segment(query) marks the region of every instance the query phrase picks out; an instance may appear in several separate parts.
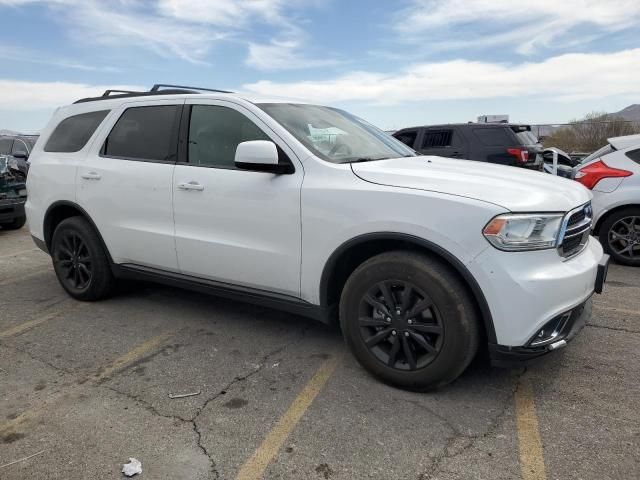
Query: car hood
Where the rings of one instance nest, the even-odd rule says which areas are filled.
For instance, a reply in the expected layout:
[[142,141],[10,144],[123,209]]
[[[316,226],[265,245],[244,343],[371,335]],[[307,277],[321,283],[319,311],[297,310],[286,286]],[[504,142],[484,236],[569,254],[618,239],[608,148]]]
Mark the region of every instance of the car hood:
[[352,164],[352,170],[357,176],[366,181],[378,184],[431,191],[470,198],[491,203],[515,212],[552,211],[567,211],[587,202],[592,198],[592,194],[579,183],[547,174],[516,167],[497,165],[481,162],[454,159],[432,156],[420,156],[365,162]]

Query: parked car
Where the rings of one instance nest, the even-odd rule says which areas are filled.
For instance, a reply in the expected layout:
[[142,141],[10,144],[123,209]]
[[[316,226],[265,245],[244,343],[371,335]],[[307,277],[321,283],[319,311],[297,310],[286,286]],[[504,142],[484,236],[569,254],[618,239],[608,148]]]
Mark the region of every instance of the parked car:
[[291,311],[327,322],[339,321],[347,343],[360,364],[384,381],[410,389],[434,388],[452,381],[466,369],[482,342],[487,344],[496,365],[520,364],[567,345],[590,317],[592,293],[602,291],[608,259],[597,240],[591,238],[591,193],[574,182],[522,170],[435,157],[419,157],[402,143],[344,110],[309,104],[259,100],[227,92],[157,85],[148,92],[108,93],[57,109],[33,151],[28,184],[27,216],[35,244],[50,254],[59,283],[75,299],[91,301],[107,297],[118,278],[148,279],[180,287],[191,288]]
[[640,134],[607,139],[608,144],[586,158],[575,170],[574,179],[593,191],[594,231],[604,248],[618,263],[634,266],[640,266]]
[[23,227],[26,221],[24,206],[26,199],[26,172],[23,172],[19,167],[16,159],[3,154],[0,158],[0,228],[7,230],[15,230]]
[[36,135],[0,135],[0,155],[10,157],[15,165],[26,174],[28,170],[28,158],[37,140],[38,136]]
[[543,157],[543,172],[571,179],[573,177],[573,167],[577,166],[580,162],[578,160],[574,160],[569,154],[558,148],[554,147],[544,148],[542,155]]
[[466,159],[498,164],[530,168],[538,170],[542,169],[543,160],[542,156],[543,148],[533,133],[529,125],[524,125],[500,123],[467,123],[465,124],[451,124],[406,128],[395,132],[393,136],[416,151],[426,155],[435,155],[444,157]]

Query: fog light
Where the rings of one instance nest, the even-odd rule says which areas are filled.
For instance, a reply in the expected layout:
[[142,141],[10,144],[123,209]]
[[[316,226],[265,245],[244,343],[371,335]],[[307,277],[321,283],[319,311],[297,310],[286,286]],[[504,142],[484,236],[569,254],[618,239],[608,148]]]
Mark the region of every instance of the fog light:
[[530,342],[529,346],[534,347],[545,345],[553,343],[562,332],[571,315],[571,312],[566,312],[550,321],[541,328]]

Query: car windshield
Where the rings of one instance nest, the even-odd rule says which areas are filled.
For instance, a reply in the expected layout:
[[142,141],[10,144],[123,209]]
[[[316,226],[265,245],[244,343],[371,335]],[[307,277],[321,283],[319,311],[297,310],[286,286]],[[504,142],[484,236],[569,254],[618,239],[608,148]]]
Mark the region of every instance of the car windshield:
[[279,103],[262,103],[257,105],[286,129],[313,153],[322,159],[334,163],[346,163],[360,161],[369,161],[417,155],[414,151],[386,133],[365,121],[342,110],[334,108],[314,105]]
[[608,144],[603,147],[597,150],[586,157],[579,164],[586,164],[597,158],[604,156],[615,151],[615,149],[612,145]]

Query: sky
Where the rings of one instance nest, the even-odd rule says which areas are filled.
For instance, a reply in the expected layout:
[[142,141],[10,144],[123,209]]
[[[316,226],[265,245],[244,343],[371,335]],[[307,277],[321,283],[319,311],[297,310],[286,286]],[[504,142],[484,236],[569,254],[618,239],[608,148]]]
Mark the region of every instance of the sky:
[[613,112],[640,101],[640,1],[636,0],[369,0],[0,0],[0,128],[30,132],[44,127],[56,107],[114,88],[148,89],[155,83],[191,85],[276,96],[293,97],[341,107],[385,129],[435,123],[471,121],[484,114],[510,114],[510,120],[529,123],[562,123],[594,110]]

